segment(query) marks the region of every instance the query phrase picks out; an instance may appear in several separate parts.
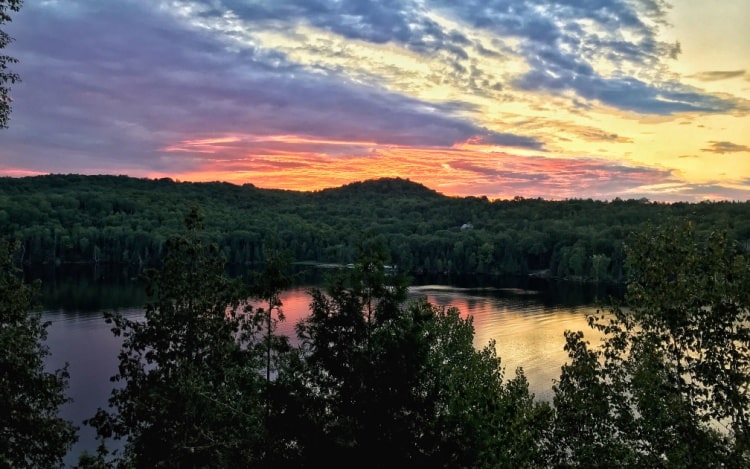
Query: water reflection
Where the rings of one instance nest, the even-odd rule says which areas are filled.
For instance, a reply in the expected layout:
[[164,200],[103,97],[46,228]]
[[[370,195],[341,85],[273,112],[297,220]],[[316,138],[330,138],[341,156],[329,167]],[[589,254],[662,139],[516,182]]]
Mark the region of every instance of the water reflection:
[[[567,355],[563,348],[565,343],[564,330],[581,330],[592,344],[598,343],[600,335],[587,326],[587,316],[597,313],[597,302],[592,298],[589,303],[569,305],[555,300],[548,290],[526,290],[515,287],[481,287],[473,288],[431,284],[411,286],[409,290],[410,298],[426,297],[429,302],[435,305],[458,308],[464,317],[472,316],[475,329],[475,346],[484,348],[493,338],[496,342],[496,349],[506,370],[506,376],[512,377],[517,367],[523,367],[532,391],[540,399],[551,400],[553,380],[559,377],[561,365],[567,361]],[[298,286],[282,294],[283,310],[286,320],[279,325],[279,333],[294,337],[294,325],[308,315],[310,303],[309,287]]]
[[[540,279],[514,278],[505,279],[491,278],[436,277],[415,279],[408,295],[413,298],[425,296],[432,304],[457,307],[464,316],[472,316],[476,332],[475,345],[480,348],[493,339],[509,378],[517,367],[523,367],[533,392],[538,399],[550,400],[553,380],[559,377],[560,367],[567,359],[564,347],[564,330],[582,330],[592,343],[598,343],[598,336],[587,327],[586,316],[596,312],[597,299],[619,295],[619,291],[602,287],[598,289],[578,285],[549,282]],[[26,274],[29,279],[43,278],[41,297],[44,319],[51,322],[47,343],[52,354],[46,362],[50,370],[69,363],[70,381],[69,394],[74,400],[62,408],[62,415],[80,426],[80,439],[65,462],[71,466],[83,450],[96,451],[94,430],[81,425],[83,419],[93,416],[98,407],[105,407],[113,385],[109,378],[117,372],[117,356],[122,340],[113,336],[102,316],[102,311],[117,311],[132,318],[142,317],[146,298],[142,282],[134,281],[138,274],[128,271],[110,272],[94,271],[90,268]],[[309,314],[310,299],[309,289],[322,283],[323,275],[318,271],[313,277],[298,277],[295,286],[282,294],[283,309],[286,319],[279,327],[279,332],[294,338],[294,325]]]
[[475,329],[475,346],[482,347],[494,339],[496,343],[496,350],[506,370],[506,376],[512,377],[517,367],[523,367],[532,391],[540,399],[551,400],[553,380],[559,377],[561,365],[567,361],[567,355],[563,348],[565,343],[563,332],[567,330],[582,330],[591,343],[598,343],[599,335],[587,327],[587,316],[596,313],[597,307],[593,305],[570,306],[562,305],[547,305],[541,302],[539,292],[514,289],[464,289],[447,286],[428,285],[412,287],[409,292],[414,296],[425,296],[433,304],[458,307],[464,317],[472,316]]
[[[43,312],[43,319],[49,322],[47,344],[51,353],[46,362],[47,369],[54,370],[62,367],[67,363],[70,376],[67,393],[73,400],[61,407],[61,416],[74,422],[78,427],[79,440],[72,448],[65,460],[66,466],[71,467],[77,462],[78,455],[85,451],[96,452],[96,432],[90,427],[83,425],[83,419],[93,417],[98,408],[105,408],[112,389],[115,384],[110,381],[110,377],[116,374],[118,365],[117,356],[120,350],[121,339],[113,336],[109,326],[105,322],[100,312],[82,311],[72,311],[60,309]],[[142,308],[127,308],[118,311],[123,315],[133,318],[143,317]]]

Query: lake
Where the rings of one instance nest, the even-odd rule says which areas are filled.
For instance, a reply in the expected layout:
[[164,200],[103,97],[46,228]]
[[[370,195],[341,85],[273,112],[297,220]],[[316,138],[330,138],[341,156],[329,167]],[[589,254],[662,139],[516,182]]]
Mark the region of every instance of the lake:
[[[526,278],[490,278],[438,276],[415,278],[408,294],[413,299],[424,295],[432,304],[457,307],[464,315],[472,315],[476,332],[474,344],[481,348],[494,338],[507,377],[512,377],[516,367],[523,367],[533,393],[541,400],[551,400],[553,380],[559,377],[561,365],[566,362],[563,332],[567,330],[583,330],[592,343],[598,342],[598,336],[587,327],[587,316],[596,312],[598,302],[611,296],[621,296],[620,289]],[[80,425],[80,439],[65,462],[72,464],[83,450],[95,451],[95,432],[81,424],[82,420],[92,416],[99,407],[106,407],[112,384],[108,379],[116,373],[120,339],[114,337],[102,317],[102,311],[116,311],[133,318],[143,317],[142,306],[146,300],[142,285],[132,280],[133,272],[104,272],[81,265],[81,267],[27,273],[27,278],[43,278],[42,298],[43,319],[50,322],[47,341],[51,354],[47,361],[48,368],[57,368],[69,363],[70,380],[68,392],[74,401],[62,407],[62,416]],[[308,288],[322,283],[322,272],[313,272],[304,276],[282,296],[285,319],[278,331],[292,336],[295,323],[307,315],[310,301]]]

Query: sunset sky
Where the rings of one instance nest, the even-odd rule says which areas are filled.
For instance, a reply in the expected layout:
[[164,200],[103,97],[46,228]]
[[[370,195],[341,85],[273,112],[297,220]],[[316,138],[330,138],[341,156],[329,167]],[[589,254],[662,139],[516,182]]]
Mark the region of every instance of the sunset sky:
[[622,199],[646,197],[658,201],[750,200],[750,0],[554,0],[203,0],[27,0],[5,29],[16,40],[2,52],[20,59],[14,68],[24,80],[11,88],[13,110],[8,129],[0,130],[0,175],[20,176],[53,173],[112,174],[196,181],[219,180],[268,188],[315,190],[378,177],[405,177],[448,195],[485,195],[491,199],[515,197]]

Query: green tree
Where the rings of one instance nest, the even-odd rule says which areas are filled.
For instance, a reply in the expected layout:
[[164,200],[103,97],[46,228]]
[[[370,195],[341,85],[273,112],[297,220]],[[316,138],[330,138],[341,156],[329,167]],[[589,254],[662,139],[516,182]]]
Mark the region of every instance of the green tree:
[[[632,317],[638,328],[633,333],[636,349],[653,347],[663,363],[663,372],[674,393],[679,396],[697,421],[725,426],[733,446],[734,460],[750,463],[750,344],[750,261],[728,237],[726,232],[716,231],[705,235],[699,234],[691,222],[658,230],[646,230],[634,240],[628,254],[629,281],[628,290]],[[694,443],[685,457],[694,457],[690,450],[698,449]]]
[[[114,176],[51,175],[21,178],[4,178],[0,186],[0,228],[23,241],[26,262],[65,262],[134,263],[153,268],[161,258],[165,239],[181,233],[184,204],[199,204],[207,214],[205,238],[218,243],[231,264],[253,264],[263,262],[262,240],[276,232],[297,259],[349,264],[356,256],[356,244],[362,233],[384,237],[401,271],[517,273],[549,269],[550,275],[595,280],[592,253],[608,255],[611,260],[606,276],[618,281],[625,280],[623,243],[627,234],[649,221],[689,217],[700,219],[707,228],[730,222],[730,238],[748,241],[746,219],[750,219],[750,202],[647,204],[636,201],[597,202],[588,200],[548,201],[529,199],[491,202],[478,198],[448,198],[412,182],[394,179],[368,181],[314,193],[268,190],[222,183],[178,183],[167,179],[151,180]],[[461,232],[460,227],[469,220],[475,228]],[[90,241],[85,248],[78,241],[84,237]]]
[[607,313],[590,319],[590,324],[605,335],[600,347],[590,349],[580,333],[567,333],[567,347],[571,359],[555,388],[555,438],[557,463],[587,465],[608,463],[603,455],[615,455],[619,460],[642,466],[700,467],[721,465],[745,467],[750,463],[747,414],[750,404],[750,263],[724,233],[698,234],[690,223],[659,228],[648,228],[633,237],[626,250],[629,276],[625,308],[616,305]]
[[595,280],[597,284],[602,280],[606,280],[608,276],[607,273],[610,262],[611,264],[611,259],[607,255],[603,254],[595,254],[591,256],[591,273]]
[[195,209],[186,216],[187,235],[171,238],[167,243],[167,253],[162,269],[146,272],[147,290],[152,299],[146,306],[144,323],[115,314],[106,316],[115,335],[123,337],[118,374],[112,378],[123,385],[113,390],[109,401],[112,412],[101,410],[89,421],[101,438],[125,438],[124,454],[117,456],[115,463],[140,467],[214,467],[246,466],[261,458],[263,431],[263,361],[255,346],[255,331],[240,309],[243,298],[241,282],[226,278],[223,261],[215,244],[204,245],[200,239],[202,219]]
[[0,240],[0,467],[51,467],[62,466],[62,458],[77,439],[75,426],[58,416],[60,406],[69,401],[65,394],[68,381],[67,367],[51,372],[44,371],[44,360],[50,352],[43,343],[46,338],[48,323],[42,322],[40,314],[32,311],[33,299],[37,289],[23,283],[13,265],[12,256],[16,248],[4,240]]
[[[16,58],[0,53],[0,125],[0,129],[7,128],[11,109],[10,102],[11,102],[9,86],[21,80],[19,75],[9,70],[9,64],[18,63]],[[22,0],[0,0],[0,26],[6,23],[12,21],[11,12],[18,12],[23,4]],[[0,28],[0,52],[12,41],[12,38],[4,31]]]
[[289,348],[287,337],[279,336],[274,333],[279,322],[285,319],[282,309],[283,305],[280,296],[291,284],[292,279],[289,273],[291,265],[291,260],[289,252],[278,247],[278,241],[271,241],[265,251],[263,271],[255,273],[250,290],[251,296],[263,302],[263,306],[254,309],[254,315],[256,322],[264,324],[257,326],[265,328],[265,336],[263,342],[266,358],[266,383],[270,386],[272,369],[272,356],[275,351],[282,353]]
[[302,447],[301,460],[309,464],[325,461],[346,464],[366,463],[377,468],[406,463],[426,467],[489,467],[505,464],[529,467],[540,455],[540,442],[546,416],[544,409],[534,403],[522,374],[505,384],[493,343],[481,351],[474,349],[472,320],[462,318],[457,310],[434,307],[425,300],[406,302],[406,283],[384,270],[384,258],[377,250],[363,253],[353,268],[334,280],[327,293],[313,289],[311,315],[297,327],[302,346],[301,367],[285,375],[285,379],[297,379],[290,386],[306,398],[297,407],[302,419],[296,427],[299,431],[293,446]]
[[324,457],[328,453],[342,462],[354,462],[359,456],[382,457],[383,453],[369,452],[367,448],[376,448],[386,434],[398,432],[397,421],[392,421],[388,432],[382,427],[389,410],[376,406],[378,389],[384,370],[378,360],[382,351],[378,346],[380,328],[399,317],[401,303],[406,299],[406,283],[403,279],[386,274],[384,247],[380,244],[371,249],[363,248],[358,261],[353,267],[334,276],[329,280],[328,295],[319,289],[312,289],[311,315],[297,326],[298,335],[304,351],[302,379],[309,384],[301,386],[310,398],[303,413],[309,418],[317,422],[318,427],[313,435],[318,441],[308,443],[306,447],[317,454],[308,458]]
[[630,428],[622,423],[632,414],[627,407],[624,414],[618,413],[618,399],[622,398],[621,388],[614,389],[614,383],[608,382],[606,374],[602,367],[602,354],[600,350],[592,350],[588,342],[583,339],[583,332],[565,332],[566,342],[565,348],[572,362],[563,365],[561,376],[554,387],[553,403],[555,412],[554,424],[551,437],[548,441],[549,447],[549,465],[555,467],[617,467],[636,466],[638,461],[635,449],[630,440],[630,434],[621,427]]
[[551,415],[551,408],[546,404],[535,402],[522,369],[518,369],[513,379],[505,380],[505,373],[493,341],[478,350],[474,343],[474,328],[472,318],[463,318],[459,310],[431,305],[423,298],[409,305],[406,311],[416,311],[424,318],[418,334],[427,345],[427,353],[419,367],[416,383],[417,395],[424,409],[411,437],[418,441],[428,467],[539,467],[544,461],[543,445]]

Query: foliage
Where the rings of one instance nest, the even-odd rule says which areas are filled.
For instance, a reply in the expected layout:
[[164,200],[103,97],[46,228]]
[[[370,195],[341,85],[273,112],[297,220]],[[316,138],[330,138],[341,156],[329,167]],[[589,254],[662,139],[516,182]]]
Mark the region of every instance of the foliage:
[[[349,271],[341,272],[330,280],[329,295],[316,288],[311,291],[312,302],[310,317],[297,325],[298,336],[303,347],[305,361],[301,372],[302,388],[308,402],[303,402],[305,418],[313,420],[312,426],[317,427],[311,435],[316,439],[311,441],[307,435],[300,435],[308,452],[316,451],[320,454],[306,456],[314,461],[318,458],[334,457],[342,463],[355,461],[358,455],[368,458],[377,456],[375,449],[383,438],[403,431],[403,419],[398,419],[397,410],[378,406],[378,392],[390,392],[395,402],[393,394],[404,393],[404,388],[386,390],[379,387],[383,373],[398,373],[397,369],[383,369],[378,361],[383,350],[378,347],[380,324],[388,324],[398,317],[400,303],[406,298],[406,286],[403,281],[386,275],[382,247],[378,251],[363,253],[361,260]],[[395,418],[387,432],[382,428],[383,420]],[[409,350],[417,354],[416,347]],[[393,447],[391,454],[398,451]]]
[[534,403],[523,374],[503,384],[503,373],[492,343],[479,352],[473,345],[474,330],[470,319],[463,319],[456,309],[437,308],[424,300],[406,303],[405,279],[389,274],[385,268],[385,255],[376,248],[364,250],[352,268],[334,279],[327,293],[312,289],[311,315],[297,326],[303,354],[302,361],[284,377],[301,398],[296,413],[301,421],[289,426],[300,430],[292,442],[301,448],[301,460],[310,465],[325,461],[348,465],[366,461],[375,467],[409,463],[429,467],[491,467],[499,465],[530,466],[539,455],[539,437],[544,427],[545,407]]
[[204,245],[199,238],[201,219],[194,209],[186,218],[187,235],[169,239],[163,269],[147,271],[148,291],[154,300],[146,305],[145,322],[135,321],[116,314],[107,316],[115,335],[124,337],[118,373],[112,380],[123,384],[113,390],[110,402],[113,412],[101,410],[90,421],[102,438],[125,438],[125,452],[115,461],[124,466],[159,467],[247,466],[260,457],[263,434],[262,360],[252,345],[255,339],[251,323],[239,310],[243,299],[241,284],[225,277],[223,261],[215,245]]
[[[11,99],[9,95],[10,91],[9,84],[14,84],[20,80],[19,75],[9,70],[7,65],[17,63],[17,59],[0,53],[0,129],[7,128],[11,107],[10,105]],[[23,4],[22,0],[0,0],[0,26],[7,22],[12,21],[11,12],[18,12]],[[0,28],[0,52],[8,45],[12,42],[12,38],[4,31]]]
[[586,465],[609,464],[605,457],[643,466],[713,466],[723,464],[745,466],[750,464],[748,416],[750,409],[750,262],[722,232],[699,235],[691,223],[657,229],[651,228],[635,235],[628,247],[629,283],[626,297],[628,308],[616,306],[608,314],[591,319],[591,325],[605,334],[606,339],[599,350],[590,350],[581,333],[567,333],[567,347],[572,363],[565,366],[555,390],[557,462]]
[[706,231],[726,225],[730,238],[744,243],[750,241],[750,203],[719,202],[662,204],[618,200],[608,201],[581,200],[549,201],[538,199],[490,200],[473,197],[447,197],[404,179],[378,179],[311,193],[260,189],[248,184],[174,182],[168,179],[150,180],[116,176],[49,175],[36,177],[0,179],[0,230],[21,240],[24,263],[96,262],[149,267],[157,266],[164,253],[166,240],[181,233],[183,205],[199,206],[206,215],[203,241],[216,243],[230,265],[260,265],[264,260],[268,241],[274,234],[295,260],[347,264],[356,260],[359,239],[382,237],[389,258],[401,271],[415,275],[437,273],[523,274],[532,273],[602,282],[622,281],[625,277],[624,248],[627,233],[639,230],[649,222],[696,220]]
[[535,402],[522,369],[517,369],[514,378],[505,381],[500,359],[496,354],[495,343],[491,342],[478,350],[474,344],[474,329],[471,317],[463,318],[457,308],[442,308],[431,305],[423,299],[410,307],[426,311],[429,319],[425,324],[423,334],[430,345],[420,384],[424,399],[430,403],[430,412],[420,431],[429,436],[425,445],[430,451],[430,465],[438,467],[538,467],[543,459],[541,442],[545,439],[551,410],[547,404]]
[[[264,241],[265,270],[255,278],[249,290],[224,274],[226,250],[209,241],[217,238],[202,228],[202,219],[195,209],[186,217],[187,234],[166,238],[162,267],[145,271],[152,302],[147,304],[145,323],[109,314],[114,333],[124,339],[109,412],[101,410],[90,421],[103,441],[111,437],[126,440],[123,454],[108,455],[104,445],[96,456],[83,455],[80,467],[223,466],[303,467],[323,464],[383,467],[408,464],[425,467],[750,467],[750,263],[743,248],[726,232],[699,231],[691,223],[642,228],[618,251],[589,255],[589,244],[562,231],[553,236],[559,257],[551,263],[575,277],[591,268],[597,281],[606,276],[617,258],[628,271],[626,303],[590,318],[590,325],[605,336],[600,346],[590,346],[582,332],[566,332],[566,349],[570,358],[555,385],[552,406],[535,401],[522,370],[507,380],[493,342],[481,349],[475,348],[473,322],[454,308],[436,307],[423,299],[407,301],[407,279],[390,263],[394,237],[384,232],[356,245],[356,261],[332,277],[326,290],[311,289],[310,315],[297,325],[298,349],[274,332],[283,315],[280,294],[288,284],[289,253]],[[383,181],[320,192],[321,197],[361,203],[383,184],[398,194],[443,200],[410,184]],[[499,261],[497,244],[478,235],[479,251],[467,250],[472,235],[458,232],[447,259],[470,263],[472,256],[488,267]],[[28,292],[12,275],[3,277],[3,288],[13,311],[28,311]],[[529,252],[542,253],[545,245],[527,228]],[[178,193],[188,187],[200,193],[207,186],[164,183]],[[295,194],[273,193],[289,210]],[[66,376],[64,370],[46,377],[62,387]],[[520,260],[506,248],[500,258],[509,265]],[[68,427],[62,426],[45,442],[63,438]],[[37,317],[31,331],[43,338],[44,330]],[[245,304],[248,295],[262,304],[256,309]],[[462,200],[486,209],[486,200]],[[475,233],[481,221],[473,217],[470,231]],[[125,184],[148,185],[145,181],[126,179]],[[347,211],[338,221],[354,220]],[[448,249],[438,242],[435,253]],[[236,189],[220,186],[218,193]]]
[[71,423],[58,417],[59,406],[69,401],[65,394],[68,378],[67,367],[51,372],[44,371],[44,359],[50,354],[45,344],[47,323],[42,323],[40,313],[32,312],[35,289],[20,280],[12,261],[14,246],[0,239],[0,467],[53,467],[62,465],[62,458],[76,440],[76,430]]
[[265,327],[265,336],[262,344],[257,344],[262,347],[266,358],[266,385],[271,386],[272,356],[289,352],[289,342],[288,337],[274,334],[279,322],[285,320],[282,309],[283,305],[280,296],[291,284],[292,278],[289,272],[292,262],[288,251],[275,247],[272,242],[266,250],[264,266],[262,271],[254,273],[249,295],[263,303],[260,307],[255,308],[253,316],[256,321],[256,328]]

